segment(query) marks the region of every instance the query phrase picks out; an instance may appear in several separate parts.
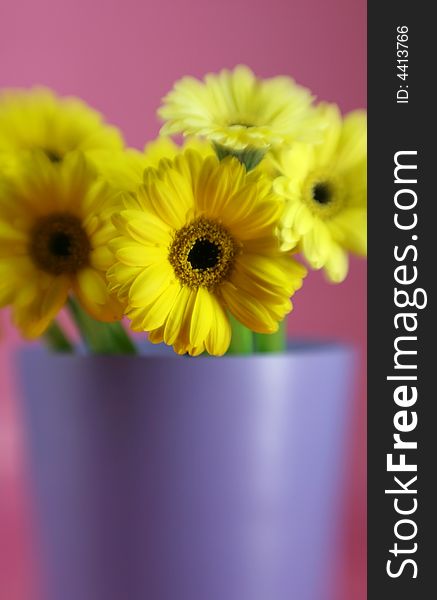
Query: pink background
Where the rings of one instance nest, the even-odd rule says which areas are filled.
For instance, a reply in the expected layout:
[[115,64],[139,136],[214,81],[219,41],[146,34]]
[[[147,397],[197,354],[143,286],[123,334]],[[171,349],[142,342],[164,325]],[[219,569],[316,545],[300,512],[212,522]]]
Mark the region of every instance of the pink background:
[[[260,75],[290,74],[299,82],[311,88],[320,99],[337,102],[344,112],[366,105],[366,4],[365,0],[165,0],[2,0],[0,7],[0,87],[45,84],[62,93],[79,95],[100,110],[123,130],[129,144],[140,147],[158,132],[155,111],[161,98],[176,79],[185,74],[198,76],[240,63],[247,63]],[[295,301],[295,311],[290,320],[290,334],[342,339],[354,342],[361,351],[361,372],[357,386],[355,418],[351,433],[349,481],[345,495],[345,549],[335,578],[334,600],[361,600],[365,599],[365,393],[364,362],[366,331],[366,264],[356,259],[345,284],[336,287],[326,283],[320,274],[311,274]],[[0,339],[0,600],[33,600],[38,568],[32,544],[30,521],[31,504],[27,499],[19,408],[15,400],[11,356],[18,339],[0,317],[2,332]]]

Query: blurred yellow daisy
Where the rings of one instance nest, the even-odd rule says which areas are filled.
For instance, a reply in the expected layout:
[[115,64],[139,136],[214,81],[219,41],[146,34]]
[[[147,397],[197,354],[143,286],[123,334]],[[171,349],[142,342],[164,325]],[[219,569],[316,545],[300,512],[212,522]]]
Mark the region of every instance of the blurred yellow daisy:
[[348,251],[363,256],[367,253],[367,176],[366,115],[364,111],[355,111],[347,115],[343,120],[336,105],[321,104],[319,108],[322,118],[329,123],[322,143],[317,145],[297,144],[272,159],[274,166],[281,174],[274,182],[274,190],[288,200],[281,225],[282,249],[294,248],[297,244],[310,265],[316,269],[323,268],[331,282],[341,282],[346,277],[348,270]]
[[237,159],[230,157],[220,162],[214,155],[203,159],[196,151],[187,151],[173,161],[161,162],[158,169],[146,169],[143,184],[135,195],[127,194],[124,200],[125,209],[113,220],[120,235],[112,244],[116,261],[107,274],[111,290],[117,291],[121,300],[127,304],[127,314],[134,330],[150,332],[151,342],[171,344],[177,352],[197,355],[205,351],[214,355],[223,355],[229,347],[231,334],[228,312],[247,327],[257,332],[270,333],[277,330],[279,321],[292,309],[290,297],[301,285],[306,270],[290,256],[280,251],[275,231],[284,203],[271,192],[271,185],[255,172],[248,174]]
[[101,115],[78,98],[70,97],[59,97],[52,91],[43,87],[28,89],[7,89],[0,93],[0,162],[2,154],[21,154],[26,151],[41,150],[54,163],[59,163],[69,151],[80,150],[91,156],[96,152],[102,150],[116,151],[123,148],[123,141],[118,129],[105,123]]
[[221,146],[229,147],[237,151],[243,150],[248,147],[266,149],[271,146],[297,141],[313,141],[320,137],[321,119],[315,119],[310,91],[298,85],[290,77],[277,77],[269,79],[258,79],[248,67],[239,65],[232,71],[224,69],[219,74],[207,74],[202,82],[192,77],[184,77],[175,84],[173,89],[163,100],[163,104],[157,113],[166,122],[161,130],[162,134],[169,135],[178,134],[202,136]]
[[69,153],[59,166],[55,166],[45,154],[37,153],[22,162],[19,177],[3,178],[0,182],[0,308],[11,304],[14,322],[26,337],[35,338],[42,334],[65,303],[68,295],[72,291],[89,314],[99,320],[112,321],[120,319],[122,315],[121,304],[107,292],[106,271],[113,258],[107,245],[114,231],[109,215],[110,208],[116,199],[114,193],[97,176],[94,170],[79,153]]
[[197,150],[203,157],[214,155],[214,151],[211,144],[197,138],[187,138],[181,146],[176,143],[169,137],[163,136],[156,139],[146,145],[143,152],[132,148],[129,148],[124,151],[102,157],[99,161],[99,171],[106,181],[112,186],[121,190],[130,191],[134,191],[142,181],[144,170],[150,167],[157,168],[162,160],[172,160],[179,154],[188,149]]

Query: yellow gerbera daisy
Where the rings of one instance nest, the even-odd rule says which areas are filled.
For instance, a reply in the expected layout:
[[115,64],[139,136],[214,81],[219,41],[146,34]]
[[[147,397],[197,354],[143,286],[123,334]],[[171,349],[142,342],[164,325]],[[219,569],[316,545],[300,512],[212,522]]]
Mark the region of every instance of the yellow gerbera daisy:
[[290,297],[301,285],[306,270],[290,256],[280,251],[275,229],[283,208],[283,201],[271,192],[271,185],[256,172],[248,173],[237,159],[230,157],[220,162],[214,155],[203,159],[196,151],[187,151],[173,161],[161,162],[158,168],[145,170],[144,182],[135,195],[126,195],[124,202],[125,208],[114,220],[120,236],[114,240],[115,265],[108,272],[109,285],[127,305],[127,312],[134,330],[150,332],[151,342],[171,344],[177,352],[197,355],[205,350],[211,354],[222,355],[229,347],[231,335],[228,311],[244,325],[256,332],[269,333],[277,331],[278,323],[292,308]]
[[50,90],[39,86],[30,90],[20,89],[7,89],[0,93],[0,161],[2,153],[19,154],[31,150],[43,150],[53,163],[60,162],[69,151],[80,150],[91,156],[96,152],[102,150],[116,151],[123,147],[123,140],[118,129],[105,123],[101,115],[78,98],[68,97],[59,97]]
[[282,153],[272,161],[281,174],[274,182],[274,190],[288,200],[282,223],[281,235],[283,249],[295,247],[297,243],[308,262],[315,269],[324,268],[329,280],[340,283],[346,277],[348,269],[348,252],[366,256],[366,212],[367,198],[366,168],[367,160],[366,135],[366,115],[364,111],[355,111],[347,115],[343,121],[336,105],[324,105],[319,108],[324,120],[329,123],[322,143],[315,146],[300,143]]
[[223,70],[218,74],[207,74],[202,83],[191,77],[184,77],[175,84],[174,88],[163,100],[163,104],[158,113],[161,118],[166,121],[160,132],[167,135],[178,134],[203,136],[219,145],[232,148],[237,151],[250,147],[266,149],[270,146],[297,141],[313,141],[320,136],[320,119],[314,119],[313,98],[308,90],[298,85],[288,77],[277,77],[269,79],[258,79],[247,66],[237,66],[233,71]]
[[107,245],[114,231],[109,215],[111,205],[115,202],[114,193],[98,178],[94,169],[88,164],[80,153],[69,153],[59,165],[55,166],[44,153],[35,153],[21,164],[19,176],[5,178],[0,181],[0,307],[11,305],[15,323],[26,337],[35,338],[42,334],[64,304],[70,291],[74,292],[86,311],[98,320],[113,321],[122,318],[122,309],[118,301],[108,293],[106,282],[106,270],[113,259]]

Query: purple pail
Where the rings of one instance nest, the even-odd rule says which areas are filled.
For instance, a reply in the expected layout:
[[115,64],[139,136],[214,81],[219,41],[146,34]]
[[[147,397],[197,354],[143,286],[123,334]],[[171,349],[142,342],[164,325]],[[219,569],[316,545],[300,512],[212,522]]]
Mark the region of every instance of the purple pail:
[[326,600],[331,568],[339,546],[344,469],[350,418],[353,352],[340,345],[301,344],[283,355],[191,359],[169,355],[94,357],[49,354],[44,351],[24,351],[20,359],[20,377],[27,427],[29,460],[36,503],[38,542],[45,570],[46,590],[43,600]]

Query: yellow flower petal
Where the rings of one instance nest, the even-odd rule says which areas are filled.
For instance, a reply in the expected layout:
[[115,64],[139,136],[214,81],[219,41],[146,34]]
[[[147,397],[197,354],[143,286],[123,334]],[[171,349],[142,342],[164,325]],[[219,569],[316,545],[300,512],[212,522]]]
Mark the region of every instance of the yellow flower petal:
[[54,278],[51,284],[47,289],[42,299],[41,308],[41,317],[44,319],[51,320],[65,304],[71,283],[70,278],[66,276],[60,276]]
[[205,340],[205,346],[208,354],[220,356],[226,353],[229,347],[231,339],[231,328],[229,320],[224,309],[218,299],[213,295],[211,295],[211,302],[213,306],[212,313],[213,317],[211,326],[208,334]]
[[94,318],[100,321],[109,322],[120,320],[123,315],[123,304],[110,292],[106,281],[104,275],[90,268],[80,272],[76,278],[73,289],[79,301],[85,310]]
[[166,321],[163,333],[163,339],[167,345],[173,345],[177,339],[183,322],[186,309],[191,296],[191,289],[183,285],[180,290]]
[[152,265],[158,261],[164,261],[166,257],[161,248],[133,243],[128,244],[125,245],[116,250],[116,258],[125,265],[135,267]]
[[244,179],[245,175],[245,168],[237,159],[227,160],[228,169],[221,168],[216,156],[207,159],[203,164],[197,181],[196,192],[196,200],[197,214],[209,217],[214,217],[218,215],[223,218],[223,209],[229,199],[240,186]]
[[92,303],[103,304],[106,302],[108,294],[107,287],[104,279],[98,272],[91,268],[85,268],[78,272],[77,277],[77,281],[81,296],[81,297],[86,298],[87,303]]
[[328,226],[333,234],[335,240],[345,248],[359,255],[364,256],[367,254],[367,217],[365,209],[349,209],[344,211],[335,218]]
[[140,272],[132,284],[129,291],[129,304],[133,307],[139,307],[143,305],[148,305],[161,295],[174,278],[168,262],[161,261],[145,268]]
[[106,271],[112,265],[113,261],[113,254],[108,246],[101,246],[91,251],[90,256],[90,263],[92,267],[100,271]]
[[143,326],[145,330],[149,331],[157,328],[163,325],[176,300],[180,288],[178,284],[175,282],[166,287],[162,293],[157,297],[155,302],[153,302],[145,309],[145,313],[143,321]]
[[197,291],[192,314],[190,329],[190,344],[194,347],[198,347],[203,344],[207,336],[214,318],[214,306],[211,300],[211,293],[201,286]]
[[20,329],[24,336],[31,339],[41,336],[64,305],[66,301],[70,282],[67,277],[58,277],[53,279],[51,283],[43,293],[35,297],[29,305],[14,305],[13,310],[13,318],[15,323]]
[[265,306],[257,299],[245,293],[230,282],[225,282],[220,289],[220,293],[229,309],[236,319],[252,330],[259,333],[272,333],[277,330],[278,324],[269,313]]
[[[342,123],[341,114],[339,108],[334,104],[321,103],[317,108],[321,118],[325,120],[327,125],[323,132],[323,137],[322,142],[313,146],[314,158],[315,165],[319,168],[329,167],[332,162],[336,160],[336,154],[340,137],[342,133]],[[310,170],[307,167],[307,172]]]
[[314,269],[318,269],[324,266],[329,257],[329,255],[333,248],[334,244],[324,223],[317,222],[311,230],[302,237],[302,249],[305,257]]
[[362,162],[366,159],[367,153],[367,116],[365,111],[354,111],[345,116],[341,137],[339,143],[337,160],[339,169],[345,171]]
[[334,247],[331,251],[326,261],[325,266],[325,270],[329,280],[335,283],[341,283],[346,277],[348,270],[348,256],[346,252],[338,245],[334,245]]
[[140,243],[153,244],[161,245],[167,247],[171,239],[171,230],[163,221],[152,214],[145,214],[139,211],[125,210],[120,213],[119,218],[122,219],[122,225],[118,227],[120,233],[124,233],[131,236],[134,240]]
[[146,194],[154,210],[165,223],[173,229],[177,229],[185,225],[187,212],[192,205],[192,193],[190,188],[186,186],[184,191],[188,193],[188,197],[181,194],[176,194],[174,186],[155,178],[147,188]]
[[274,261],[269,257],[252,254],[244,254],[238,258],[238,263],[249,274],[251,278],[255,279],[270,287],[274,287],[279,290],[283,290],[287,288],[287,283],[289,280],[289,275],[288,268],[291,263],[292,259],[277,252]]
[[158,328],[149,332],[148,337],[149,341],[154,344],[158,344],[163,342],[164,340],[164,327],[162,326]]

